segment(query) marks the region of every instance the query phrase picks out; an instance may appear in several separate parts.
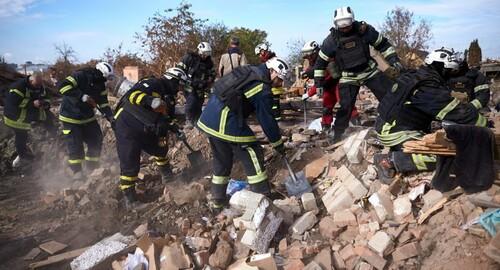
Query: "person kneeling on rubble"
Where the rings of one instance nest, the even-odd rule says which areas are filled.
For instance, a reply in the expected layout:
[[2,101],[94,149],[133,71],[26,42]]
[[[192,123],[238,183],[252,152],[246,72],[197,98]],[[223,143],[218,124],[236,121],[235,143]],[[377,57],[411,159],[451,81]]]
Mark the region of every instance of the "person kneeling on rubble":
[[402,144],[407,141],[421,138],[426,133],[430,133],[431,121],[448,121],[458,124],[474,125],[483,127],[487,125],[487,119],[479,113],[476,107],[472,103],[463,104],[456,98],[452,97],[446,83],[453,69],[458,69],[458,64],[451,49],[441,48],[430,53],[424,60],[425,64],[416,70],[404,72],[397,80],[392,89],[384,98],[378,107],[379,115],[376,125],[377,134],[384,146],[390,147],[390,154],[375,154],[374,160],[378,173],[379,179],[388,184],[397,171],[402,173],[434,170],[436,166],[436,157],[432,155],[402,153]]
[[23,167],[30,164],[34,157],[33,153],[29,149],[27,145],[28,139],[28,132],[32,127],[31,122],[41,122],[46,129],[53,135],[56,130],[54,123],[54,118],[52,114],[49,110],[50,104],[46,89],[44,88],[41,73],[36,72],[32,75],[18,80],[11,85],[5,96],[4,121],[5,125],[9,127],[14,131],[15,137],[15,147],[17,155],[12,164],[14,169]]
[[169,131],[182,138],[184,135],[175,123],[175,102],[178,91],[182,91],[188,80],[186,73],[181,68],[169,68],[161,78],[147,78],[140,81],[130,88],[117,105],[115,116],[116,124],[115,132],[118,155],[120,162],[120,188],[126,197],[126,205],[130,206],[137,201],[135,185],[140,169],[141,150],[153,156],[162,176],[163,184],[172,179],[172,170],[166,157],[168,150],[167,140]]
[[240,160],[245,168],[251,190],[258,193],[270,195],[270,188],[264,166],[263,150],[254,133],[245,120],[254,112],[262,128],[275,150],[280,154],[284,154],[284,146],[277,122],[273,116],[272,106],[273,100],[271,88],[281,86],[289,70],[288,66],[282,59],[275,57],[262,64],[255,66],[250,65],[238,67],[228,74],[217,81],[213,88],[213,93],[197,124],[199,129],[208,135],[213,155],[213,173],[211,190],[212,196],[212,207],[216,210],[222,209],[227,203],[226,190],[232,168],[234,157]]

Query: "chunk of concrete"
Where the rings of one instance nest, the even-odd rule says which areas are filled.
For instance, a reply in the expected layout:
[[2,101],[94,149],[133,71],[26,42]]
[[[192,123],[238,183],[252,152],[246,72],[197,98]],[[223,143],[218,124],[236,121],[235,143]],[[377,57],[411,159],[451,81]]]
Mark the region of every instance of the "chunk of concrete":
[[366,136],[367,136],[370,129],[366,129],[350,136],[346,141],[343,146],[343,148],[346,153],[348,161],[353,164],[359,164],[363,159],[363,154],[361,150],[362,145],[365,140]]
[[393,201],[393,205],[394,213],[394,217],[397,221],[401,221],[406,217],[411,214],[412,210],[412,205],[408,196],[402,196]]
[[355,201],[355,199],[347,189],[341,187],[336,190],[332,189],[328,189],[324,196],[323,195],[322,200],[328,212],[332,215],[337,211],[345,209],[349,209]]
[[380,191],[373,194],[369,197],[369,201],[373,207],[375,211],[380,223],[382,223],[387,219],[392,219],[393,217],[393,203],[390,198],[390,194],[389,196],[386,192],[382,192]]
[[375,233],[375,235],[369,240],[368,244],[369,248],[377,253],[381,256],[383,257],[388,249],[392,247],[393,243],[389,235],[383,231],[379,231]]
[[323,172],[328,165],[329,165],[329,161],[328,156],[326,156],[326,155],[322,157],[313,161],[306,165],[304,169],[306,178],[310,181],[312,181],[319,177]]
[[313,211],[314,213],[318,213],[319,210],[317,205],[316,203],[316,199],[313,193],[309,192],[310,193],[306,193],[302,194],[301,199],[304,210],[304,211],[308,212],[309,211]]
[[437,190],[431,189],[422,197],[424,202],[424,205],[422,209],[422,212],[424,212],[432,207],[443,198],[443,194]]
[[243,190],[236,192],[231,198],[229,204],[230,202],[231,207],[241,211],[244,211],[250,208],[256,208],[259,204],[265,197],[264,195],[247,190]]
[[316,224],[317,220],[315,213],[313,211],[309,211],[304,214],[298,219],[295,221],[291,228],[291,230],[293,233],[301,235],[306,231],[310,229]]

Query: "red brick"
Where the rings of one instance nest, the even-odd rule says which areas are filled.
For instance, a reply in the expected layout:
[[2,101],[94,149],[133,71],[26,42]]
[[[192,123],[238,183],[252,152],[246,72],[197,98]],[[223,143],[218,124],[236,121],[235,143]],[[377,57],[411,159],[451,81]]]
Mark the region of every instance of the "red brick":
[[354,247],[354,252],[364,260],[377,269],[380,270],[384,269],[385,266],[387,262],[384,258],[378,255],[374,252],[368,249],[367,247],[363,246],[359,246],[355,248]]
[[418,243],[419,242],[413,242],[397,248],[392,254],[393,260],[396,261],[400,261],[413,257],[418,256],[420,252],[420,247]]

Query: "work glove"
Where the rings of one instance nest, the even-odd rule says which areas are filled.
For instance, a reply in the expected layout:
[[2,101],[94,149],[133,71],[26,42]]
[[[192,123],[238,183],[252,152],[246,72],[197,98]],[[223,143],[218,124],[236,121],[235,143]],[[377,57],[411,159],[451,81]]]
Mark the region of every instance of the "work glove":
[[81,99],[81,101],[88,104],[92,107],[95,108],[97,105],[94,99],[88,95],[86,94],[84,94]]
[[275,147],[274,146],[274,150],[279,154],[277,155],[284,156],[285,156],[285,148],[283,143]]
[[383,72],[389,79],[394,80],[399,76],[400,72],[399,70],[392,66],[390,66]]
[[48,109],[50,106],[51,105],[47,102],[41,99],[38,99],[33,101],[33,106],[36,108]]
[[324,91],[323,87],[316,87],[316,94],[320,99],[323,95],[323,91]]
[[154,111],[163,114],[167,114],[167,108],[166,104],[162,99],[158,98],[154,98],[151,102],[151,107],[153,110]]
[[306,93],[302,95],[302,100],[305,101],[308,99],[309,99],[309,95]]

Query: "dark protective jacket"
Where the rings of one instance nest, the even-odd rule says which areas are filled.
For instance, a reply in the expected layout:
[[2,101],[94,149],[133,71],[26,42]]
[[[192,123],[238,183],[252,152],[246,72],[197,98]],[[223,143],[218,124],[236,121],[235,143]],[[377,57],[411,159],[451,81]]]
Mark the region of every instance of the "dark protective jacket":
[[216,75],[213,60],[209,57],[202,59],[196,52],[190,52],[183,56],[181,60],[177,65],[179,67],[183,69],[190,78],[191,84],[193,90],[199,92],[208,90],[215,79]]
[[[120,115],[125,112],[125,113],[134,117],[138,120],[143,123],[145,127],[153,129],[159,128],[162,124],[164,129],[173,125],[175,120],[175,101],[178,90],[178,80],[169,80],[165,78],[145,78],[134,85],[121,99],[116,109],[115,119],[119,119]],[[165,115],[155,111],[151,108],[152,102],[154,98],[160,98],[167,104],[167,114]]]
[[422,66],[417,71],[408,71],[398,78],[396,83],[393,88],[384,98],[379,105],[378,109],[379,115],[376,126],[379,137],[385,146],[395,146],[409,139],[415,138],[419,138],[422,134],[430,131],[430,125],[433,120],[440,121],[446,120],[460,124],[466,124],[486,127],[487,119],[479,113],[477,109],[471,104],[463,104],[457,99],[452,97],[446,83],[439,73],[430,67],[426,66]]
[[463,68],[457,75],[452,77],[447,82],[452,91],[459,92],[467,94],[468,101],[478,109],[487,107],[488,103],[490,99],[490,90],[487,78],[478,70],[474,68],[473,69]]
[[[257,141],[254,132],[251,130],[246,121],[251,114],[255,114],[264,132],[273,146],[275,147],[279,146],[283,143],[277,122],[273,116],[272,105],[273,107],[273,97],[271,88],[269,71],[264,63],[257,66],[243,66],[235,68],[228,76],[232,74],[236,74],[240,71],[252,72],[256,72],[261,79],[249,81],[240,87],[237,94],[240,99],[239,105],[228,105],[216,94],[218,90],[219,84],[224,83],[223,78],[216,82],[214,86],[214,93],[210,98],[197,124],[199,128],[210,136],[229,142],[238,143],[253,143]],[[253,71],[247,71],[250,67]]]
[[[46,89],[42,87],[38,89],[31,88],[29,82],[29,77],[18,80],[10,85],[5,97],[4,118],[4,123],[8,126],[17,129],[29,130],[31,127],[31,122],[38,121],[45,121],[47,118],[46,111],[50,103]],[[42,100],[46,104],[41,108],[34,107],[34,100]]]
[[88,68],[77,71],[60,82],[59,87],[59,92],[64,96],[61,104],[60,111],[59,120],[63,122],[75,124],[83,124],[88,123],[96,119],[93,107],[89,104],[82,101],[82,96],[85,94],[93,98],[96,103],[98,108],[108,119],[112,119],[112,112],[107,99],[107,91],[105,87],[105,79],[100,71],[94,68]]
[[[325,76],[325,71],[330,60],[334,57],[343,77],[355,77],[364,74],[368,76],[376,70],[376,62],[371,58],[369,48],[370,45],[380,52],[383,57],[392,65],[400,61],[394,48],[389,41],[370,25],[362,21],[354,21],[352,30],[348,33],[343,33],[334,28],[330,28],[330,33],[323,42],[319,53],[319,57],[315,64],[314,69],[315,84],[321,87]],[[362,76],[357,79],[364,79]]]

